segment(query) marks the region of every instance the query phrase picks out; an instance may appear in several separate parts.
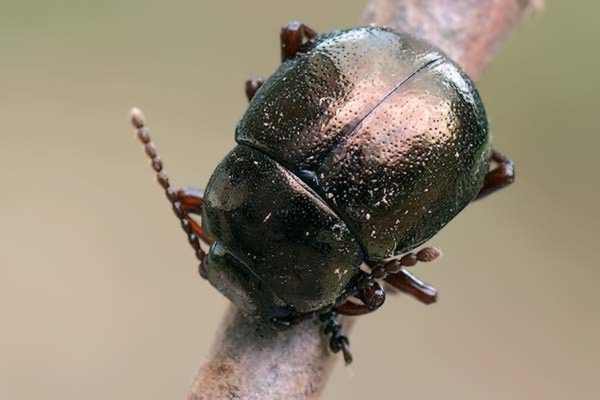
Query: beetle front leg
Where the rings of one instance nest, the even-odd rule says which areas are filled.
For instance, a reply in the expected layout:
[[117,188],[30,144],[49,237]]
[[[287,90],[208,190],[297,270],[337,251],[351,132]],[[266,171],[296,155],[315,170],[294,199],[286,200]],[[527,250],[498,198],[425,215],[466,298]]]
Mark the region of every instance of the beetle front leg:
[[296,21],[292,21],[282,28],[280,33],[281,55],[282,62],[294,57],[298,52],[302,51],[304,46],[308,43],[312,42],[317,35],[317,32],[303,23]]
[[476,199],[476,201],[513,183],[515,179],[514,162],[508,158],[497,150],[492,150],[490,160],[498,164],[495,168],[488,172],[484,180],[484,184]]
[[259,79],[250,79],[245,82],[245,92],[249,102],[252,99],[258,90],[263,84],[265,80]]
[[211,245],[213,241],[207,236],[200,224],[197,223],[191,216],[192,214],[200,216],[202,212],[202,208],[204,203],[203,194],[201,190],[196,188],[184,188],[176,191],[176,197],[184,214],[183,218],[187,220],[190,225],[193,232],[207,245]]
[[367,279],[359,288],[359,289],[355,296],[357,298],[363,303],[361,304],[348,300],[335,308],[336,312],[343,315],[350,315],[354,316],[366,314],[374,311],[381,307],[385,301],[385,291],[377,281],[371,275]]

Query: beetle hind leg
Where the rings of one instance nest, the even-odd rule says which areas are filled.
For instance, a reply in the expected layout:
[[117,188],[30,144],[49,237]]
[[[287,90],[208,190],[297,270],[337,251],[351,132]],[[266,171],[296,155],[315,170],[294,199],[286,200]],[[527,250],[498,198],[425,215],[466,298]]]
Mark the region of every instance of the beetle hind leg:
[[514,162],[497,150],[492,150],[490,160],[496,163],[496,167],[488,172],[484,180],[484,185],[475,199],[478,200],[487,196],[513,183],[515,179]]
[[292,21],[282,28],[280,33],[281,57],[282,62],[287,60],[296,56],[296,54],[304,50],[304,47],[315,39],[317,35],[316,31],[303,23],[296,21]]
[[200,214],[203,206],[203,197],[201,191],[197,189],[176,189],[172,188],[168,175],[165,173],[163,163],[153,142],[150,136],[149,130],[146,125],[145,119],[141,110],[134,108],[131,112],[131,121],[136,131],[136,135],[138,139],[144,147],[145,152],[149,159],[152,168],[156,174],[156,178],[159,184],[163,189],[167,198],[170,203],[175,214],[180,221],[181,225],[196,256],[200,262],[200,274],[204,276],[206,254],[200,243],[201,240],[206,244],[211,244],[211,241],[204,232],[201,226],[192,218],[192,214]]

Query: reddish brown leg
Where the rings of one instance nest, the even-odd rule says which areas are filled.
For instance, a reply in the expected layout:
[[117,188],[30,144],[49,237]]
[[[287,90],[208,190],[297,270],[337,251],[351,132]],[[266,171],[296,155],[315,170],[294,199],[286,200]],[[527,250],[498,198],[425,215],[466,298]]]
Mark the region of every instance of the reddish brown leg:
[[349,300],[336,307],[335,311],[344,315],[353,315],[353,316],[366,314],[376,310],[384,303],[386,292],[375,279],[383,279],[392,290],[398,290],[412,295],[424,303],[429,304],[435,301],[437,291],[419,280],[406,271],[405,268],[414,266],[419,262],[432,262],[441,256],[441,251],[434,247],[425,247],[415,253],[408,253],[398,259],[394,259],[374,267],[366,282],[355,296],[362,302],[362,304]]
[[282,62],[294,57],[298,52],[302,51],[304,45],[311,42],[317,35],[316,31],[304,24],[297,21],[292,21],[282,28],[280,33],[281,49],[281,56]]
[[384,281],[393,288],[405,293],[412,295],[425,304],[430,304],[436,301],[437,295],[436,289],[424,283],[416,278],[404,269],[415,266],[419,262],[431,262],[440,257],[441,253],[439,249],[432,247],[426,247],[415,253],[408,253],[399,259],[395,259],[388,262],[374,271],[374,273],[384,277]]
[[478,200],[507,186],[513,183],[515,179],[514,163],[504,155],[496,150],[492,150],[490,160],[497,164],[495,168],[489,171],[485,178],[483,187],[476,198]]
[[355,296],[364,304],[359,304],[349,300],[340,305],[335,308],[336,312],[343,315],[360,315],[369,313],[374,311],[381,307],[385,301],[385,292],[379,283],[372,278],[370,278],[358,292]]
[[249,102],[254,96],[260,87],[263,85],[264,81],[261,79],[250,79],[245,82],[245,92],[248,99]]
[[[398,259],[394,259],[374,269],[372,274],[379,278],[383,278],[389,274],[397,273],[404,267],[413,267],[419,262],[430,262],[435,260],[441,256],[441,251],[434,247],[426,247],[415,253],[412,252],[404,255]],[[386,293],[394,295],[400,292],[397,288],[384,281],[384,289]]]
[[355,316],[367,314],[371,312],[371,311],[366,305],[362,304],[356,303],[350,300],[346,300],[345,302],[335,307],[336,312],[342,315]]
[[144,147],[146,154],[150,159],[151,165],[156,174],[157,180],[165,192],[167,198],[171,204],[175,214],[180,221],[182,227],[188,238],[188,240],[194,251],[196,256],[200,262],[200,275],[205,276],[204,264],[206,255],[200,244],[200,239],[205,240],[208,244],[210,242],[199,225],[190,216],[191,213],[199,214],[202,208],[203,200],[201,192],[193,189],[184,189],[176,190],[171,187],[170,181],[163,168],[163,164],[152,141],[142,113],[139,109],[135,108],[131,112],[131,121],[135,129],[137,137]]
[[431,304],[437,301],[437,290],[434,288],[419,280],[403,268],[396,273],[390,274],[385,278],[385,281],[397,289],[411,295],[424,304]]
[[194,188],[186,188],[176,190],[177,198],[185,215],[184,218],[188,221],[191,226],[191,228],[194,232],[205,244],[209,245],[213,242],[205,233],[203,229],[191,216],[192,214],[201,216],[203,203],[203,195],[202,190]]

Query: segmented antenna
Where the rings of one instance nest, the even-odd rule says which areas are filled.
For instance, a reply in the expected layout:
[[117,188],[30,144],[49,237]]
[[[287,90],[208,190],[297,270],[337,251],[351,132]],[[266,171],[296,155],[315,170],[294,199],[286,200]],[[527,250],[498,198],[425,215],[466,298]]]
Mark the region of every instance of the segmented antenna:
[[136,136],[143,146],[146,154],[150,160],[150,164],[156,175],[156,180],[163,189],[168,200],[171,204],[174,214],[179,220],[182,228],[186,235],[190,244],[194,251],[196,256],[200,262],[200,274],[205,278],[205,273],[204,262],[206,254],[200,244],[200,240],[193,230],[193,226],[194,222],[190,215],[183,209],[179,196],[179,191],[171,188],[169,177],[164,171],[163,163],[151,138],[149,133],[149,129],[146,127],[145,118],[141,110],[137,108],[133,108],[130,113],[132,126],[136,129]]

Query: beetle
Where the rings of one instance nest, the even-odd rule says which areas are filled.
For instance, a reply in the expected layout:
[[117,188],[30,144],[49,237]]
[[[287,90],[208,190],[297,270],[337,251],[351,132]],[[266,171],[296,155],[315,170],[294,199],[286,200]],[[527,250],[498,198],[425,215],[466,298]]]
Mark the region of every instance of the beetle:
[[473,200],[479,199],[514,182],[514,163],[491,147],[485,110],[473,81],[439,49],[410,35],[375,26],[353,28],[320,35],[303,23],[293,22],[281,29],[281,65],[268,80],[248,80],[245,89],[250,105],[236,127],[236,146],[217,166],[204,192],[194,188],[176,189],[171,186],[140,110],[132,110],[132,122],[161,184],[200,262],[199,273],[247,314],[255,315],[284,327],[310,316],[320,315],[332,352],[342,351],[347,364],[352,360],[347,337],[342,333],[336,315],[362,315],[378,309],[385,300],[384,285],[412,295],[427,305],[437,299],[437,290],[419,280],[407,270],[418,262],[431,262],[441,254],[433,246],[414,251],[433,236]]

